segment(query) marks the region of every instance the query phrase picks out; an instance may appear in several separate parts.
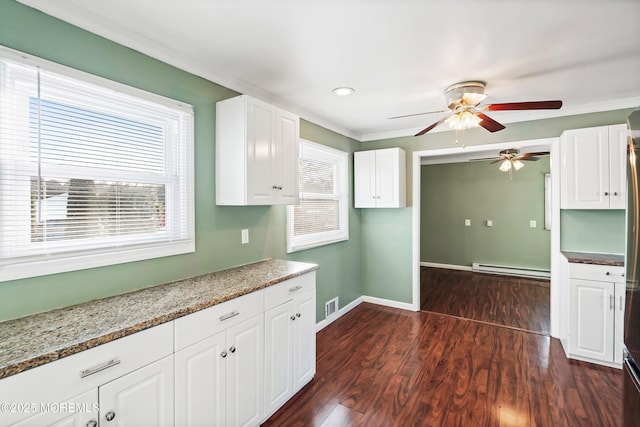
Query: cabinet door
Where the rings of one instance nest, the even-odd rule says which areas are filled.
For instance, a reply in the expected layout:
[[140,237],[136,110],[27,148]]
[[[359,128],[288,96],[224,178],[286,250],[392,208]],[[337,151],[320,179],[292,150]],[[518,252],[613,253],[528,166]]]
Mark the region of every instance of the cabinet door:
[[401,207],[405,203],[400,201],[405,198],[400,194],[401,190],[400,180],[405,180],[404,167],[402,172],[400,167],[402,162],[404,166],[404,156],[400,156],[400,149],[391,149],[376,150],[376,178],[375,182],[376,194],[376,207],[381,208],[392,208]]
[[628,130],[626,124],[609,126],[610,179],[610,185],[609,189],[610,195],[610,209],[626,209],[627,158]]
[[561,170],[562,176],[561,183],[562,187],[561,208],[566,209],[609,209],[609,165],[608,126],[569,130],[562,133],[562,166]]
[[293,395],[293,334],[295,318],[294,314],[293,301],[289,301],[265,312],[265,404],[264,411],[266,416],[270,415]]
[[[94,389],[79,396],[69,399],[61,399],[53,405],[64,402],[70,404],[73,410],[69,409],[64,410],[58,406],[53,406],[49,411],[45,411],[24,420],[16,424],[12,424],[13,427],[31,427],[35,426],[42,427],[87,427],[93,421],[98,422],[98,389]],[[44,409],[38,405],[38,410]],[[51,403],[43,403],[46,405]]]
[[174,363],[173,356],[169,356],[99,387],[100,417],[100,425],[104,427],[146,427],[168,427],[174,425]]
[[177,426],[191,427],[208,425],[219,426],[225,425],[226,417],[226,365],[225,360],[228,356],[226,345],[226,336],[224,330],[218,334],[190,346],[180,351],[175,354],[175,418]]
[[299,197],[298,173],[299,159],[299,117],[295,115],[282,110],[277,110],[277,125],[275,153],[275,162],[274,167],[277,178],[277,187],[275,201],[276,204],[297,204]]
[[247,158],[246,162],[247,186],[247,203],[251,205],[264,205],[272,203],[275,191],[273,187],[278,185],[273,175],[273,165],[275,161],[275,131],[274,127],[276,110],[273,106],[253,98],[247,96],[247,127],[246,131],[247,143]]
[[376,207],[376,190],[375,186],[376,180],[376,156],[375,151],[354,152],[354,206],[357,208],[363,208]]
[[295,305],[294,309],[296,319],[294,323],[294,346],[293,367],[294,393],[298,391],[314,377],[316,369],[316,325],[315,321],[316,317],[316,300],[315,290],[299,297],[294,300]]
[[570,279],[570,332],[569,341],[570,353],[576,355],[609,362],[613,362],[614,330],[614,284],[610,283],[578,279]]
[[626,283],[615,283],[615,297],[614,332],[615,336],[614,341],[614,363],[622,365],[623,361],[624,335],[624,319],[626,296]]
[[263,396],[264,331],[263,316],[259,315],[245,321],[227,330],[227,347],[228,355],[226,359],[227,367],[227,426],[242,426],[257,425],[262,420]]

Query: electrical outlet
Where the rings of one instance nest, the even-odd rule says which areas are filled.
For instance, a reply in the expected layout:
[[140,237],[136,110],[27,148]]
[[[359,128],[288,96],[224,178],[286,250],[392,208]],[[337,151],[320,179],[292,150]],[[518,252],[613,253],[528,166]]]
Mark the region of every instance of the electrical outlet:
[[465,219],[465,223],[464,221],[465,226],[471,226],[471,220],[469,219]]
[[492,220],[486,220],[486,226],[488,227],[492,227],[493,225],[493,224]]
[[242,229],[241,232],[241,243],[244,244],[248,244],[249,242],[249,230],[247,229]]
[[537,223],[536,220],[530,220],[529,226],[531,227],[529,228],[535,228],[537,227]]

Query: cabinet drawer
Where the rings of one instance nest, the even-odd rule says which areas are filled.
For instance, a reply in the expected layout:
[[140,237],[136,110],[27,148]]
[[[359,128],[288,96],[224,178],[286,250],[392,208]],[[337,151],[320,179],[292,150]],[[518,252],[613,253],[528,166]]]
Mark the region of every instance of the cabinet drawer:
[[239,323],[263,312],[264,302],[264,295],[263,290],[259,290],[200,311],[175,320],[175,352],[211,336],[222,330]]
[[569,266],[569,277],[578,279],[611,282],[616,282],[625,281],[624,276],[625,268],[618,266],[610,266],[590,264],[570,263]]
[[309,291],[315,290],[315,271],[310,272],[282,282],[265,289],[265,310],[272,308],[290,300]]
[[[66,400],[113,380],[173,353],[173,325],[170,322],[118,339],[52,362],[0,380],[0,402],[33,403],[39,407],[41,403],[55,404],[65,402]],[[0,419],[0,425],[10,424],[30,414],[18,414],[2,413]],[[15,420],[11,421],[15,415]]]

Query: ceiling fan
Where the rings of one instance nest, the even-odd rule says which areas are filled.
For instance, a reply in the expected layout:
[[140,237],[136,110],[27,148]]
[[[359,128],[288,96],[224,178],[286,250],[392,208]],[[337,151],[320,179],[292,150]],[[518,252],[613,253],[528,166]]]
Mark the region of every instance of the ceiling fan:
[[435,111],[394,117],[390,119],[426,114],[446,112],[454,113],[443,118],[419,132],[415,136],[423,135],[444,122],[454,129],[459,130],[480,126],[491,132],[502,130],[505,126],[484,114],[482,111],[560,109],[563,102],[559,100],[543,101],[520,102],[489,104],[482,106],[478,105],[488,96],[484,93],[485,82],[479,81],[465,81],[449,86],[444,93],[447,104],[448,110]]
[[474,159],[474,161],[493,160],[490,164],[502,162],[499,168],[500,171],[506,172],[514,170],[518,170],[525,166],[521,161],[535,161],[539,160],[539,156],[548,155],[550,152],[536,152],[522,153],[521,155],[519,149],[506,149],[499,152],[499,156],[497,157],[478,159]]

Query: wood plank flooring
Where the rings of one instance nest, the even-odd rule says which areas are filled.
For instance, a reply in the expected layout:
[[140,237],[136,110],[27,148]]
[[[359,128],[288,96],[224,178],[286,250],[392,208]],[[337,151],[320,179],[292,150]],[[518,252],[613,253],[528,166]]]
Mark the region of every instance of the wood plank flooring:
[[550,295],[549,280],[543,279],[496,275],[457,270],[423,267],[421,269],[421,310],[450,315],[529,331],[546,335],[550,334]]
[[315,378],[288,403],[265,422],[264,426],[480,426],[621,426],[622,372],[618,370],[566,359],[558,340],[546,336],[428,312],[412,312],[363,303],[319,332],[317,336],[317,372]]

